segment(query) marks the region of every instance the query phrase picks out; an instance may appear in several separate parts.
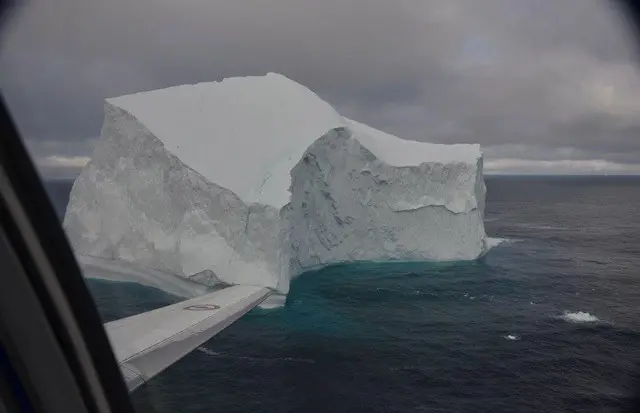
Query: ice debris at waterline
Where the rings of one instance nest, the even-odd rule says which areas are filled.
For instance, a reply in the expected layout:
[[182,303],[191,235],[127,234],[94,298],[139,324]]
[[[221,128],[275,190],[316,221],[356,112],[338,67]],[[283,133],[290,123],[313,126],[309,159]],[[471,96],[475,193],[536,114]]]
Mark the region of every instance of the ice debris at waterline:
[[490,238],[486,238],[486,246],[487,250],[489,250],[495,247],[500,246],[508,245],[521,241],[520,239],[508,238],[492,238],[488,237]]
[[290,279],[307,268],[331,263],[367,260],[472,260],[486,252],[487,244],[483,222],[485,195],[481,153],[478,145],[442,145],[403,140],[341,116],[336,110],[305,87],[281,75],[271,73],[265,76],[237,78],[139,93],[106,100],[101,137],[90,160],[74,183],[63,224],[77,254],[127,261],[189,278],[205,278],[229,284],[250,284],[270,287],[284,294],[288,292]]

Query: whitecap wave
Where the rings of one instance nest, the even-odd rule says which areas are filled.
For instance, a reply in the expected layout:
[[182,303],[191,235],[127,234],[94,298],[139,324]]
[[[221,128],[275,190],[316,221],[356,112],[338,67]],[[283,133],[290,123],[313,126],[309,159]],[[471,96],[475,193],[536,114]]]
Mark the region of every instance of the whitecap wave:
[[560,318],[567,322],[578,323],[591,323],[600,321],[598,317],[587,312],[580,311],[574,312],[565,311]]
[[503,338],[511,341],[515,341],[520,340],[520,337],[517,335],[513,334],[510,334],[502,336]]

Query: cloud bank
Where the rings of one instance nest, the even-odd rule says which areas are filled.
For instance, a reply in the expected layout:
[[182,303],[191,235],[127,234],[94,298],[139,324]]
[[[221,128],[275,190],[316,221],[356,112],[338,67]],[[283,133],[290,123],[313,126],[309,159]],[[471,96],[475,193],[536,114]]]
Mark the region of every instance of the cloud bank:
[[483,145],[488,173],[638,173],[640,161],[640,75],[637,43],[621,13],[607,2],[594,0],[482,0],[395,0],[286,0],[182,1],[152,0],[95,2],[60,0],[55,2],[35,1],[15,13],[10,29],[4,34],[0,59],[0,81],[9,106],[35,157],[50,170],[60,167],[73,175],[99,135],[104,98],[138,91],[236,76],[279,72],[311,88],[345,115],[407,139],[444,143],[475,142]]

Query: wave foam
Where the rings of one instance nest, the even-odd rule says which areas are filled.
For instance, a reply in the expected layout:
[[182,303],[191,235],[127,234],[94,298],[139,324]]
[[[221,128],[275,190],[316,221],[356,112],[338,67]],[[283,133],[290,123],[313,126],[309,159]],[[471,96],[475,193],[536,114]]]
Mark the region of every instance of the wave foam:
[[597,317],[587,312],[577,311],[579,312],[573,312],[565,311],[560,318],[568,322],[577,323],[589,323],[601,321]]
[[513,334],[510,334],[502,336],[504,338],[511,341],[516,341],[520,339],[521,338],[517,335]]
[[273,358],[257,357],[236,355],[232,355],[213,351],[207,348],[203,347],[198,347],[197,350],[209,356],[226,359],[250,360],[254,361],[277,362],[283,361],[288,362],[302,363],[306,363],[311,364],[316,362],[310,359],[287,357]]
[[562,226],[550,225],[542,225],[534,224],[523,223],[519,224],[514,224],[514,226],[530,229],[540,230],[557,231],[564,231],[571,230],[571,228],[566,227]]

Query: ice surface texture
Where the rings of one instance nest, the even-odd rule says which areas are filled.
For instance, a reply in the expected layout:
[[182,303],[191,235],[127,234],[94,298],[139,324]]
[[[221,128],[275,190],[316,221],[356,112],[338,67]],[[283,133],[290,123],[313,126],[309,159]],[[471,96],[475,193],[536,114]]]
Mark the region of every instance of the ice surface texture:
[[237,78],[140,93],[107,100],[101,137],[90,161],[74,183],[63,224],[77,254],[127,261],[186,277],[209,275],[224,283],[266,286],[286,294],[291,278],[310,267],[344,261],[400,259],[405,260],[468,260],[477,258],[487,250],[483,222],[485,191],[482,169],[482,156],[478,145],[440,145],[406,141],[340,116],[333,108],[304,86],[275,73],[259,77]]

